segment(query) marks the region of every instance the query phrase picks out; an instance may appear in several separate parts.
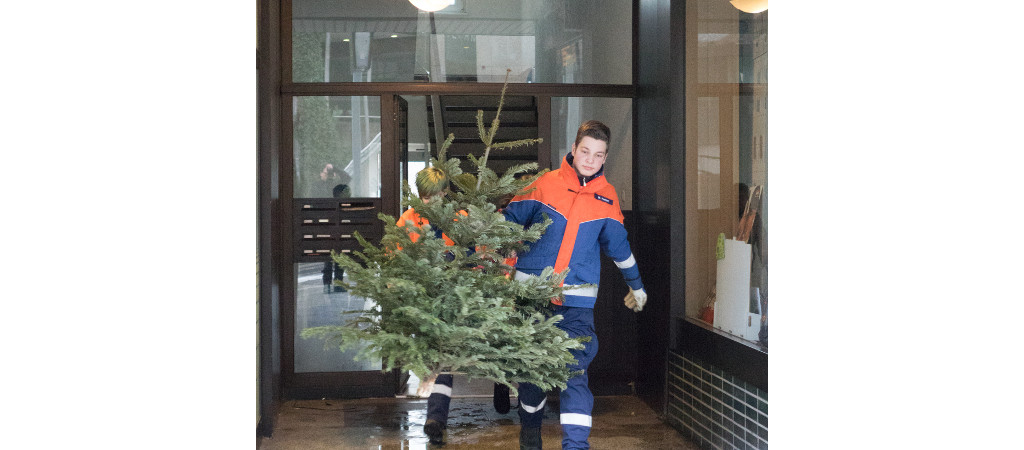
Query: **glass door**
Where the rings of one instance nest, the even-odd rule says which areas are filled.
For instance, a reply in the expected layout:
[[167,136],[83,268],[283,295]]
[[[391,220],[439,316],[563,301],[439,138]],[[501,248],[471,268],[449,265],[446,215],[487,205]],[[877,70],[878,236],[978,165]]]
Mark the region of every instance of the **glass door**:
[[361,249],[354,237],[355,230],[371,241],[378,240],[384,228],[377,216],[389,204],[395,190],[387,187],[398,182],[393,172],[384,167],[394,167],[395,144],[395,115],[382,115],[381,96],[297,96],[292,98],[292,143],[293,151],[292,258],[294,266],[293,305],[285,342],[291,351],[284,354],[291,364],[286,379],[286,388],[294,398],[393,396],[397,388],[395,374],[383,373],[381,360],[355,360],[358,350],[340,351],[337,346],[328,345],[322,340],[301,338],[302,331],[312,327],[343,324],[354,315],[345,312],[373,307],[373,300],[352,295],[340,282],[348,282],[345,272],[330,259],[331,251],[344,253]]

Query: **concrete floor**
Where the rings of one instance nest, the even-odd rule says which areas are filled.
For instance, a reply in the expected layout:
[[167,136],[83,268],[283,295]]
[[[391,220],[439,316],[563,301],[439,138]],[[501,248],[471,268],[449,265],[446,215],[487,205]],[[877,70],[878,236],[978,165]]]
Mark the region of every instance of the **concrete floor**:
[[[379,449],[431,449],[439,447],[429,444],[421,428],[425,420],[426,399],[414,397],[400,398],[297,400],[286,401],[279,412],[273,436],[259,439],[257,445],[260,450]],[[638,398],[630,396],[596,397],[593,413],[593,430],[589,441],[593,449],[674,449],[697,450],[697,446],[658,419],[657,414]],[[496,413],[489,396],[456,397],[451,401],[446,449],[518,449],[519,422],[516,408],[517,400],[512,398],[512,411],[506,414]],[[561,431],[558,421],[557,397],[549,399],[542,430],[544,449],[561,449]]]

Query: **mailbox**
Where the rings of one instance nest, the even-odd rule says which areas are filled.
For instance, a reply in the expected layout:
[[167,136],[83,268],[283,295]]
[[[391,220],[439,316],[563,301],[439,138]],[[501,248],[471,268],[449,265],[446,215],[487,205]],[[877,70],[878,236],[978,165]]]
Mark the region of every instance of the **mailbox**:
[[295,232],[294,247],[294,262],[322,262],[330,260],[330,252],[345,253],[362,249],[353,233],[357,232],[371,242],[379,242],[383,234],[383,223],[376,217],[381,211],[381,200],[377,198],[301,198],[295,200],[294,228]]

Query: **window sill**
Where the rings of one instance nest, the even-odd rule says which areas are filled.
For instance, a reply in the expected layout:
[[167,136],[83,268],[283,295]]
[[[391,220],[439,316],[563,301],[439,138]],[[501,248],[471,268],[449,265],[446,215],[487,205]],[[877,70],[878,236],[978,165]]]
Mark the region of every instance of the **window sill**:
[[672,346],[672,350],[690,355],[727,372],[767,392],[768,364],[767,348],[751,341],[747,341],[716,329],[712,326],[700,320],[676,316],[673,321],[676,339]]
[[702,320],[688,317],[685,319],[692,324],[711,332],[717,335],[734,341],[750,348],[767,354],[768,350],[767,345],[763,345],[759,342],[751,341],[730,333],[723,331]]

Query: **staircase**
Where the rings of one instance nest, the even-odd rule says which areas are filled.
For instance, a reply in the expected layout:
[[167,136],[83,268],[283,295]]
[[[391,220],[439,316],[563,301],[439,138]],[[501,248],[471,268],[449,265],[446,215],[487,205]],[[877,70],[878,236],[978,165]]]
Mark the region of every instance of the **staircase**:
[[[483,156],[485,148],[480,138],[476,120],[477,111],[482,109],[485,128],[489,128],[497,112],[500,96],[441,95],[439,99],[443,127],[441,135],[445,137],[451,132],[456,137],[448,150],[449,157],[457,157],[463,160],[462,171],[475,173],[476,169],[466,156],[471,154],[478,158]],[[495,142],[503,142],[523,139],[538,138],[538,121],[537,104],[533,96],[510,96],[506,95]],[[510,149],[492,149],[488,157],[487,166],[500,175],[510,166],[538,161],[538,146],[534,144]],[[440,145],[435,139],[435,126],[433,109],[428,100],[428,122],[431,147],[436,150]]]

